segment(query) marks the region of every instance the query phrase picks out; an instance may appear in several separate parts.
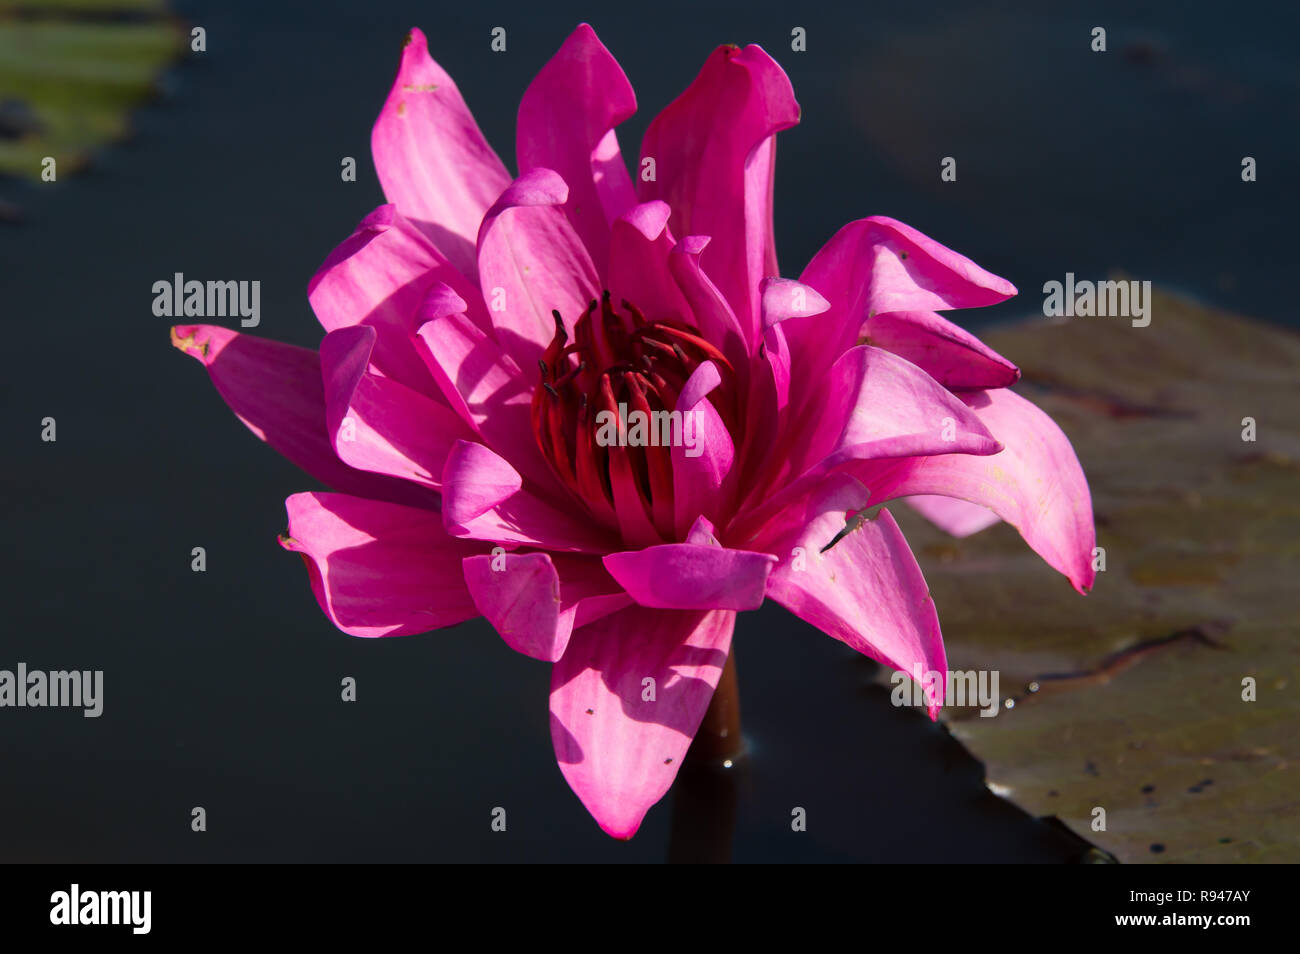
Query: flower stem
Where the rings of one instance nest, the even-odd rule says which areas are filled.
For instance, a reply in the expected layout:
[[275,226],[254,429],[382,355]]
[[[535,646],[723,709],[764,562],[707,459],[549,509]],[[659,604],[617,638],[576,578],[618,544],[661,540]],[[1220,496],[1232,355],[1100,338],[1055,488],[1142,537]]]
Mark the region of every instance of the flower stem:
[[735,825],[740,768],[745,749],[740,720],[739,690],[733,649],[725,664],[710,705],[684,761],[675,784],[668,861],[674,863],[726,863],[731,860],[732,842]]
[[744,744],[741,729],[740,699],[734,647],[729,654],[710,704],[687,756],[688,760],[710,764],[715,767],[730,768],[743,752]]

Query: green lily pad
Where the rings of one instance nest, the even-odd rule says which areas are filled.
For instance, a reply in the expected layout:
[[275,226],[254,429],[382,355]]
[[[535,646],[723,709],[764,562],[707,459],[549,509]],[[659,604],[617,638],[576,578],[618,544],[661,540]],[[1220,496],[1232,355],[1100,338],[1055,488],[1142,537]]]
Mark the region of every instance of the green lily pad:
[[[1127,862],[1300,861],[1300,705],[1296,629],[1300,615],[1300,399],[1300,336],[1156,292],[1150,327],[1137,328],[1120,318],[1036,319],[982,336],[1025,372],[1018,390],[1050,413],[1072,440],[1091,485],[1105,567],[1090,596],[1079,596],[1003,523],[961,541],[946,537],[904,506],[891,506],[918,555],[937,604],[953,670],[998,670],[1001,696],[1015,704],[986,719],[972,709],[945,710],[951,732],[985,763],[989,787],[1036,815],[1056,816],[1081,836]],[[1242,440],[1246,417],[1255,419],[1256,441]],[[1243,701],[1243,679],[1255,682],[1256,701]],[[1105,809],[1105,830],[1093,829],[1096,807]]]
[[168,14],[163,0],[24,0],[20,2],[0,2],[0,173],[40,180],[43,157],[54,157],[60,177],[83,166],[95,148],[128,132],[128,112],[153,94],[160,70],[183,54],[187,35],[180,23]]

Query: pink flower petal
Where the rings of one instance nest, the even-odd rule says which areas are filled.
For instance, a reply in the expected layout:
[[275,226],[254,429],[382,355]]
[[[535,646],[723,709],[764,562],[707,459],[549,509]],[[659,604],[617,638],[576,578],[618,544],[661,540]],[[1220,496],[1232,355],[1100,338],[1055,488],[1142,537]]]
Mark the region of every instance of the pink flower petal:
[[649,610],[638,607],[620,612],[574,631],[564,656],[552,669],[550,705],[552,739],[560,768],[571,787],[605,832],[622,840],[633,836],[649,808],[667,792],[703,718],[729,654],[735,616],[729,611],[697,612]]
[[604,565],[614,579],[642,606],[669,609],[707,609],[746,610],[755,609],[762,605],[767,578],[776,560],[768,554],[693,543],[675,543],[653,546],[641,550],[610,553],[603,558]]
[[921,312],[990,305],[1016,294],[1012,285],[899,221],[883,216],[874,216],[846,224],[814,257],[799,279],[822,293],[832,306],[827,312],[811,318],[792,318],[783,325],[791,349],[793,370],[797,379],[813,381],[859,338],[863,323],[876,314],[903,312]]
[[623,592],[595,558],[564,556],[532,552],[524,554],[505,553],[467,557],[464,562],[465,581],[476,606],[513,650],[550,663],[560,660],[574,627],[585,625],[632,604],[631,598]]
[[346,634],[363,637],[410,635],[463,622],[478,615],[462,577],[462,561],[478,547],[448,537],[437,513],[342,494],[300,493],[286,500],[290,528],[281,542],[286,549],[302,554],[308,569],[312,588],[323,611]]
[[[707,396],[722,380],[713,362],[704,362],[691,375],[679,396],[676,408],[683,416],[683,443],[672,445],[674,528],[679,538],[685,535],[697,517],[702,515],[711,520],[720,520],[725,507],[734,495],[734,479],[730,480],[735,462],[735,448],[729,431]],[[693,422],[694,447],[686,447],[686,424],[689,414]]]
[[523,484],[520,475],[501,457],[482,445],[474,442],[458,441],[445,464],[444,479],[446,490],[443,496],[442,512],[447,529],[465,524],[482,515],[519,492]]
[[217,391],[233,411],[256,436],[312,476],[332,488],[363,496],[437,509],[438,501],[434,493],[411,483],[354,469],[337,458],[327,429],[325,399],[317,351],[246,335],[214,325],[174,326],[170,337],[175,347],[203,363]]
[[673,320],[695,324],[690,306],[674,280],[669,265],[669,256],[675,244],[667,227],[669,212],[667,204],[660,201],[653,201],[634,206],[613,223],[609,253],[609,285],[615,302],[628,301],[654,320]]
[[789,439],[785,432],[794,423],[788,413],[792,380],[789,348],[781,322],[793,317],[806,317],[823,313],[830,305],[815,289],[792,280],[770,277],[761,282],[761,328],[762,342],[755,363],[747,407],[746,437],[748,456],[745,464],[750,470],[761,469],[769,460],[768,447],[787,445]]
[[464,314],[464,302],[444,285],[434,285],[418,314],[414,345],[448,404],[488,445],[510,458],[519,472],[542,488],[560,488],[537,446],[531,423],[532,392],[537,382],[536,371],[525,372]]
[[[710,243],[708,236],[686,236],[673,248],[669,257],[670,272],[690,307],[696,324],[705,338],[716,346],[736,370],[743,394],[747,387],[751,350],[751,340],[748,332],[722,293],[701,268],[700,255]],[[757,350],[757,341],[752,341],[752,349]]]
[[874,216],[848,223],[817,253],[799,280],[820,290],[831,303],[837,319],[841,310],[857,311],[864,319],[872,314],[906,311],[939,310],[985,306],[999,302],[1017,294],[1013,285],[904,223],[885,216]]
[[438,490],[447,454],[455,441],[474,438],[470,428],[445,404],[434,401],[396,381],[368,371],[377,335],[373,328],[361,325],[341,328],[326,335],[321,345],[320,362],[326,390],[326,426],[333,439],[333,448],[341,460],[358,469],[413,481]]
[[933,495],[917,495],[903,499],[906,503],[930,521],[953,536],[960,538],[971,535],[999,522],[1000,518],[987,508],[955,498]]
[[586,249],[561,208],[568,198],[568,189],[562,178],[552,170],[539,168],[530,170],[510,185],[487,213],[480,228],[478,240],[479,279],[496,338],[503,351],[531,373],[556,332],[553,311],[559,312],[570,335],[580,314],[601,293],[595,268]]
[[762,327],[766,329],[793,317],[809,317],[823,313],[831,307],[829,302],[814,288],[797,281],[776,277],[767,277],[760,282]]
[[664,199],[672,208],[675,233],[712,236],[706,267],[740,319],[750,343],[758,341],[758,284],[763,277],[778,274],[772,223],[772,193],[775,133],[798,123],[799,111],[789,80],[778,64],[759,47],[723,46],[714,51],[691,86],[655,118],[646,132],[640,155],[656,160],[656,181],[639,183],[641,200]]
[[485,212],[507,186],[511,178],[499,157],[485,140],[453,80],[429,57],[425,36],[419,29],[413,29],[408,37],[395,83],[372,130],[372,155],[385,196],[422,229],[463,275],[472,280],[477,276],[476,236]]
[[701,514],[692,524],[688,531],[685,543],[715,547],[722,547],[716,535],[716,528],[712,521]]
[[871,344],[901,356],[922,368],[949,389],[983,389],[1009,387],[1020,378],[1019,369],[965,330],[929,310],[879,314],[868,319],[861,330]]
[[824,466],[828,469],[845,460],[881,456],[905,456],[942,453],[991,454],[1001,449],[982,421],[964,403],[911,363],[880,349],[860,345],[847,351],[831,368],[826,402],[817,409],[817,418],[806,431],[810,438],[806,446],[797,444],[798,460],[810,466],[829,458]]
[[683,386],[678,398],[677,409],[684,413],[695,406],[722,383],[721,373],[713,361],[704,361],[694,371]]
[[378,335],[372,359],[373,367],[384,375],[431,396],[438,395],[425,368],[410,343],[410,323],[431,284],[441,282],[477,303],[472,316],[479,327],[488,327],[486,311],[475,286],[462,278],[430,242],[390,204],[377,209],[361,223],[356,232],[330,255],[309,283],[309,299],[318,319],[327,332],[358,325],[374,327]]
[[509,463],[482,444],[458,440],[448,455],[442,478],[442,511],[445,527],[450,534],[496,543],[525,545],[553,551],[609,552],[616,543],[606,531],[578,517],[576,509],[570,512],[560,511],[522,487],[522,478]]
[[796,281],[773,277],[763,279],[761,286],[761,323],[764,345],[763,354],[769,375],[771,393],[775,400],[767,415],[773,422],[783,415],[789,402],[791,370],[788,343],[780,323],[788,319],[818,315],[829,309],[830,305],[815,289]]
[[[886,509],[875,520],[867,520],[822,552],[846,526],[846,514],[866,508],[869,496],[865,486],[840,473],[829,478],[798,507],[792,507],[762,540],[765,547],[780,555],[781,562],[768,579],[767,594],[801,618],[854,649],[908,675],[948,672],[936,610],[921,572],[906,541]],[[928,697],[932,719],[943,700],[933,691]]]
[[589,25],[581,23],[525,90],[518,114],[516,146],[520,175],[537,168],[555,169],[569,186],[569,197],[564,210],[601,274],[605,272],[610,236],[610,223],[635,202],[633,187],[613,129],[636,112],[636,98],[626,75]]
[[1031,403],[1008,389],[962,393],[961,398],[1005,446],[1001,452],[984,458],[955,454],[896,461],[871,461],[852,465],[849,470],[872,489],[873,503],[922,493],[955,497],[987,508],[1018,529],[1025,540],[1047,563],[1068,577],[1078,591],[1085,594],[1095,581],[1092,566],[1095,532],[1090,494],[1085,477],[1069,441],[1051,418]]
[[757,503],[755,513],[745,518],[746,527],[755,527],[802,495],[829,472],[852,461],[962,454],[990,455],[1002,449],[974,411],[918,367],[881,349],[858,345],[841,356],[822,383],[823,398],[792,423],[786,456],[774,462],[781,468],[773,484],[782,488],[770,494],[762,490],[766,483],[754,484],[750,499]]

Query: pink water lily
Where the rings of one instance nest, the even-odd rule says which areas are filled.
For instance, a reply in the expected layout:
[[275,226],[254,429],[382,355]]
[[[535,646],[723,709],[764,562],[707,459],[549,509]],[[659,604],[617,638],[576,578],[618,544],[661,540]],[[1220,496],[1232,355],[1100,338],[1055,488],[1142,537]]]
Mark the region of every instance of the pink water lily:
[[[947,530],[966,534],[1002,518],[1082,593],[1091,586],[1094,533],[1088,485],[1066,437],[1044,413],[1010,390],[1019,370],[937,312],[993,304],[1016,293],[1010,284],[900,222],[880,216],[852,221],[833,236],[796,280],[778,278],[772,223],[775,134],[796,124],[800,114],[785,72],[758,46],[716,48],[693,83],[649,125],[634,184],[613,129],[636,110],[629,80],[589,26],[579,26],[530,84],[519,107],[514,179],[478,129],[453,80],[428,55],[424,34],[413,30],[372,137],[374,161],[387,199],[327,259],[309,285],[309,300],[326,333],[318,352],[205,325],[174,328],[174,344],[203,362],[221,396],[254,433],[333,490],[290,496],[284,546],[303,555],[319,605],[340,630],[360,637],[406,636],[484,616],[514,650],[553,664],[549,719],[561,773],[606,833],[627,839],[672,784],[728,659],[736,614],[772,598],[817,628],[895,670],[947,672],[938,619],[920,569],[889,512],[845,523],[869,505],[905,498]],[[598,439],[597,416],[617,408],[693,415],[696,445],[644,446]]]

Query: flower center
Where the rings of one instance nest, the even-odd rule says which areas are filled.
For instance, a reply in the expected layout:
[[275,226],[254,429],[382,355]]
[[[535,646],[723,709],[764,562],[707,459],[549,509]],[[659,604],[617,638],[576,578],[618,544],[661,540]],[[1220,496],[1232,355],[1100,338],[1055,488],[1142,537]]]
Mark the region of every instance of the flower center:
[[[735,436],[737,420],[735,373],[728,360],[693,327],[678,321],[649,321],[636,306],[624,300],[616,311],[607,290],[600,301],[592,300],[575,325],[575,340],[570,344],[559,312],[553,312],[557,331],[539,362],[541,379],[532,399],[532,423],[538,444],[557,476],[599,520],[621,531],[628,542],[643,545],[674,539],[672,444],[702,439],[681,414],[673,418],[680,393],[693,372],[706,361],[714,362],[722,382],[710,397],[725,426]],[[638,435],[636,421],[645,422]]]

